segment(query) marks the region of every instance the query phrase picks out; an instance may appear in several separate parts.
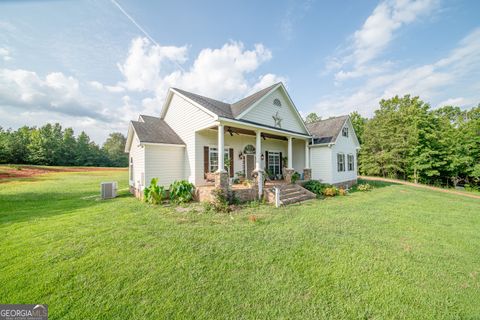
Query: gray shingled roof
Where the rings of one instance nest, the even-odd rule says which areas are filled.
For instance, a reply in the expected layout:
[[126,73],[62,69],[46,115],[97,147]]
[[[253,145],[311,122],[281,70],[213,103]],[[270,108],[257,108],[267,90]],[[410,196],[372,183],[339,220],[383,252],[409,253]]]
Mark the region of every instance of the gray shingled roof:
[[138,137],[140,142],[155,143],[175,144],[184,145],[185,143],[165,121],[157,117],[142,115],[139,117],[144,121],[131,121],[131,122]]
[[230,104],[213,99],[183,90],[176,88],[172,88],[175,90],[209,110],[214,113],[220,116],[233,119],[242,113],[268,93],[272,89],[280,83],[277,83],[269,87],[263,89],[255,93],[232,104]]
[[316,145],[317,144],[335,142],[345,122],[348,118],[348,115],[343,115],[345,116],[333,117],[328,119],[322,120],[312,123],[306,124],[307,128],[314,139]]
[[233,118],[230,106],[230,104],[213,99],[183,90],[176,88],[172,88],[187,97],[196,102],[207,109],[216,114],[223,117]]
[[246,110],[269,92],[276,86],[279,84],[277,83],[269,87],[263,89],[253,94],[234,103],[230,105],[231,111],[233,116],[236,117]]

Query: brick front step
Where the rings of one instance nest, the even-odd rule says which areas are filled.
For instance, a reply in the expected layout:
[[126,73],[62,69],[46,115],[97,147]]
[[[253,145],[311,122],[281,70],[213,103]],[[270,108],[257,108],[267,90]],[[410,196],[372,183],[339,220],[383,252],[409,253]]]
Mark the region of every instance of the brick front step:
[[[316,198],[315,194],[300,186],[296,184],[288,184],[279,186],[280,192],[280,204],[285,205],[299,202]],[[272,189],[265,190],[266,196],[267,201],[271,203],[275,203],[275,193],[274,188],[270,188]]]

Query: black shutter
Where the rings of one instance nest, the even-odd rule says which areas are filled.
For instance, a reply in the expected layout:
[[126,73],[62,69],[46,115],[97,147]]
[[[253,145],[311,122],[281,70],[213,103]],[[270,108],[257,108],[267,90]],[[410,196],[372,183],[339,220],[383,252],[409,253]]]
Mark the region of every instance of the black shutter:
[[235,149],[231,148],[230,147],[229,152],[230,165],[229,169],[230,173],[230,177],[233,177],[234,175],[234,150]]
[[206,178],[206,173],[210,172],[209,171],[209,148],[208,146],[204,146],[204,178]]
[[280,162],[280,173],[283,177],[284,172],[283,174],[283,161],[282,152],[279,152]]
[[265,169],[268,170],[269,168],[269,160],[268,151],[265,151]]

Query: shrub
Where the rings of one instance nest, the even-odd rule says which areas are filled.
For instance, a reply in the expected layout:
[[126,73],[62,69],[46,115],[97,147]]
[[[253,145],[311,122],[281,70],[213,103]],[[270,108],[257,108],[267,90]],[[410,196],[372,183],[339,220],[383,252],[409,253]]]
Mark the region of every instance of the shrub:
[[304,188],[318,195],[323,195],[323,192],[325,188],[331,187],[331,185],[327,184],[320,183],[318,180],[309,180],[304,184]]
[[174,202],[178,204],[182,203],[186,203],[192,200],[193,198],[194,185],[191,183],[185,180],[181,180],[179,181],[175,181],[171,184],[169,188],[170,194],[170,199]]
[[214,189],[216,190],[212,191],[213,199],[209,204],[210,211],[213,211],[217,213],[226,213],[230,211],[228,197],[227,199],[227,195],[224,190],[218,189]]
[[298,172],[294,172],[292,175],[291,180],[292,184],[296,184],[295,183],[301,176]]
[[368,183],[364,183],[362,184],[358,184],[356,187],[357,190],[360,191],[371,191],[373,188],[373,186]]
[[480,187],[475,185],[465,184],[464,187],[466,191],[476,192],[480,191]]
[[148,203],[153,204],[157,204],[161,203],[166,196],[166,194],[165,190],[163,186],[158,186],[158,178],[152,178],[152,179],[149,186],[144,189],[144,195],[143,200]]
[[336,187],[332,186],[324,189],[322,193],[324,196],[328,196],[331,197],[335,196],[339,194],[339,189]]
[[341,196],[345,196],[349,193],[348,192],[347,190],[343,188],[339,188],[338,190],[338,194]]

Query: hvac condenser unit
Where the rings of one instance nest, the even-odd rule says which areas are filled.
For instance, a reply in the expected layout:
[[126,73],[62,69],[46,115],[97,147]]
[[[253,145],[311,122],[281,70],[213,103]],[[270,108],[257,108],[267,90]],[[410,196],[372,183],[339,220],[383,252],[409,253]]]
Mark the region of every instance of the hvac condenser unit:
[[114,198],[116,197],[117,187],[117,182],[102,182],[101,185],[101,195],[102,199],[109,199]]

